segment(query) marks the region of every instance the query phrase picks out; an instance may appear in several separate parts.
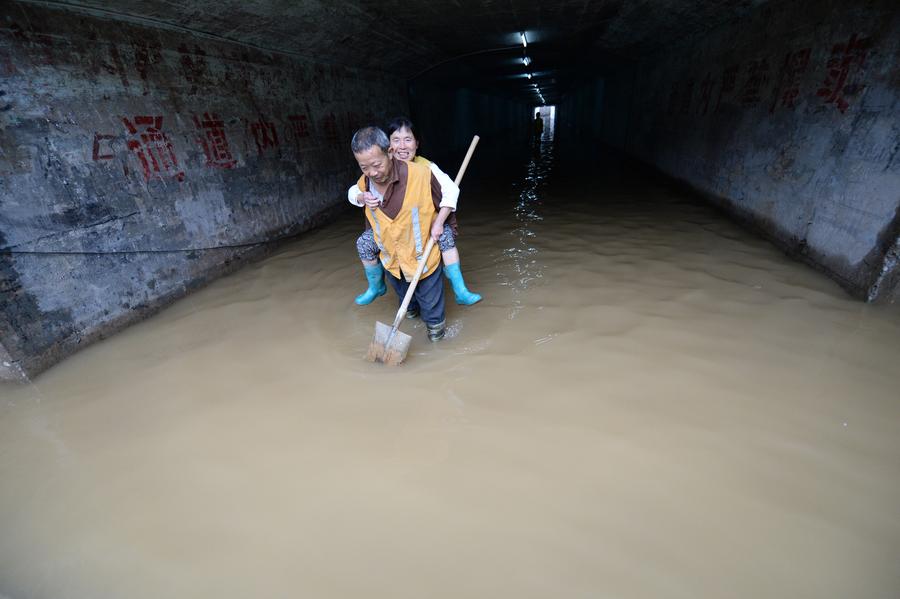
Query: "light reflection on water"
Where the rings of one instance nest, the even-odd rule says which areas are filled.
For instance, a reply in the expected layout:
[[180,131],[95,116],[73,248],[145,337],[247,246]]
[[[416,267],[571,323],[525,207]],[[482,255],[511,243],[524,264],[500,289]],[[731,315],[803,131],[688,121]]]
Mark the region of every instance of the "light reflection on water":
[[722,219],[717,212],[645,178],[623,179],[590,172],[591,182],[567,181],[547,144],[506,181],[468,182],[460,201],[460,251],[468,285],[486,299],[472,307],[448,304],[448,339],[430,345],[420,321],[402,323],[413,339],[407,363],[394,370],[362,360],[376,320],[391,321],[398,301],[388,295],[361,309],[352,302],[365,283],[353,243],[363,219],[357,212],[192,295],[158,316],[77,354],[26,387],[0,386],[0,595],[18,597],[455,597],[515,596],[879,598],[897,596],[900,555],[900,368],[900,321],[893,307],[864,305],[847,298],[835,284]]
[[[503,250],[503,268],[497,275],[506,279],[503,284],[509,286],[515,295],[507,319],[514,319],[522,309],[522,301],[519,296],[543,277],[544,264],[539,259],[539,250],[536,245],[540,240],[535,228],[544,219],[541,215],[542,204],[541,193],[553,168],[553,146],[551,142],[543,142],[536,149],[527,165],[526,174],[521,182],[516,182],[512,187],[518,193],[513,209],[518,226],[511,231],[511,235],[515,240],[513,246]],[[509,267],[515,275],[511,278],[504,276]]]

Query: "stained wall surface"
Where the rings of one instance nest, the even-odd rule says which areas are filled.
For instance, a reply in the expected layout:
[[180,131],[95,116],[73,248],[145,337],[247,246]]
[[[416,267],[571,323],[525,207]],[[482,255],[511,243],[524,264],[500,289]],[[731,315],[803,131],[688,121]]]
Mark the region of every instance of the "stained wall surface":
[[[533,100],[529,95],[504,94],[497,70],[452,58],[497,56],[510,65],[519,64],[519,54],[481,53],[483,45],[504,49],[511,41],[488,32],[496,28],[492,9],[411,7],[397,23],[405,38],[374,34],[372,20],[402,8],[345,3],[346,16],[323,4],[295,4],[279,18],[279,5],[263,0],[248,3],[226,21],[208,11],[209,3],[173,5],[151,1],[60,5],[13,1],[0,5],[0,377],[19,378],[38,372],[79,347],[139,319],[271,248],[273,242],[315,226],[345,206],[344,189],[359,173],[346,144],[356,126],[406,112],[424,133],[422,151],[452,174],[474,133],[483,136],[472,174],[528,149]],[[664,3],[650,11],[644,4],[623,3],[593,24],[573,17],[569,5],[552,8],[558,27],[578,29],[582,45],[591,33],[594,42],[545,83],[559,85],[557,145],[560,160],[602,161],[604,146],[619,149],[690,185],[793,255],[828,273],[859,299],[892,301],[900,297],[900,142],[900,63],[900,15],[889,0],[853,4],[800,0],[789,2]],[[544,9],[523,1],[521,19],[534,20]],[[293,33],[308,30],[316,36],[298,39]],[[447,29],[460,32],[445,39],[436,34]]]
[[35,373],[87,342],[142,317],[267,248],[272,241],[310,228],[344,206],[346,186],[359,174],[348,148],[352,131],[365,121],[380,120],[408,106],[404,80],[369,68],[364,71],[288,55],[265,52],[169,27],[153,27],[25,4],[3,3],[0,13],[0,336],[6,355],[0,364],[0,377],[13,378]]
[[529,138],[532,114],[531,106],[527,103],[514,101],[500,95],[476,91],[462,86],[463,81],[436,82],[432,80],[410,82],[410,102],[413,121],[420,130],[428,134],[422,137],[422,154],[441,160],[442,168],[458,165],[475,134],[480,136],[478,151],[481,159],[471,165],[474,173],[526,146]]
[[[627,150],[703,193],[798,257],[828,273],[856,297],[872,300],[896,298],[900,196],[900,62],[900,13],[893,2],[880,1],[863,3],[821,2],[769,3],[750,16],[641,61],[637,72]],[[617,83],[623,88],[630,84],[625,78]]]

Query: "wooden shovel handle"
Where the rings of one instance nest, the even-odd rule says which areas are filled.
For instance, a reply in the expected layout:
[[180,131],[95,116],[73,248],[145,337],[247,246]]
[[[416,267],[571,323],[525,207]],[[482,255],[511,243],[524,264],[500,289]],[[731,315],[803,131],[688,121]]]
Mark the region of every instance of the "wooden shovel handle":
[[426,259],[434,245],[434,240],[430,235],[422,256],[419,261],[417,269],[405,295],[394,321],[392,327],[397,329],[402,320],[413,295],[418,282],[424,269],[427,260]]
[[455,178],[455,184],[459,186],[471,158],[480,139],[479,135],[475,135],[469,147],[466,155]]
[[[422,255],[419,261],[417,269],[401,304],[391,328],[397,329],[403,318],[414,293],[415,289],[427,262],[427,258],[431,251],[434,245],[434,238],[429,234],[429,238]],[[456,186],[458,187],[467,168],[469,162],[480,139],[479,135],[475,135],[470,145],[455,179]]]

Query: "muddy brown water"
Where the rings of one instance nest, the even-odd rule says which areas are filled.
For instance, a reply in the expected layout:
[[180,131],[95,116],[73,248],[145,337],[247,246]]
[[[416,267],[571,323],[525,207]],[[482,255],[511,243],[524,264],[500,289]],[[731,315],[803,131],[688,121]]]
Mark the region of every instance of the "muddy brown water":
[[896,599],[900,594],[900,323],[896,307],[865,305],[848,297],[829,279],[794,261],[684,194],[641,176],[590,189],[554,182],[550,153],[520,169],[506,187],[464,189],[460,205],[462,263],[471,288],[486,297],[477,307],[448,306],[449,338],[430,345],[421,322],[402,324],[414,338],[407,362],[396,370],[362,360],[376,321],[391,322],[397,301],[390,294],[361,309],[351,301],[365,286],[353,243],[362,216],[348,216],[199,291],[151,319],[78,353],[24,387],[0,386],[0,596],[19,598],[302,597],[388,597],[847,598]]

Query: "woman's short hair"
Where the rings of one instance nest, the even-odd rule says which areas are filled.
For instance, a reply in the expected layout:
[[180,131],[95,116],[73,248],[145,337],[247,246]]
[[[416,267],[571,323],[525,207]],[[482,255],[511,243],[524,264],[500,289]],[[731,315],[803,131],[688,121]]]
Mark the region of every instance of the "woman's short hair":
[[400,129],[407,128],[413,135],[417,141],[421,141],[419,137],[411,120],[404,116],[397,116],[388,123],[387,132],[388,137]]

